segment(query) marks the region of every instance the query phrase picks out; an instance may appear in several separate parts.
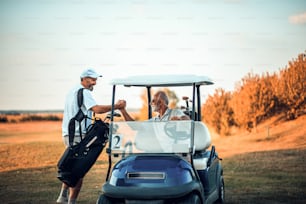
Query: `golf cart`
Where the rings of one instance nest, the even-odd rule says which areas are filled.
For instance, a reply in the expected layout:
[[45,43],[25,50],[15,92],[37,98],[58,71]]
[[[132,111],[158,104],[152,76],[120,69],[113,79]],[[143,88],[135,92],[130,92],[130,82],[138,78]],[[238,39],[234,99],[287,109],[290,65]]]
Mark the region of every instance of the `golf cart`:
[[[148,203],[156,203],[160,204],[167,203],[180,204],[191,203],[199,204],[208,203],[224,203],[225,193],[222,165],[214,146],[211,146],[211,137],[208,129],[202,121],[201,110],[201,103],[200,86],[214,84],[211,80],[205,76],[185,75],[151,75],[149,76],[136,76],[113,80],[112,105],[114,105],[117,95],[117,89],[124,88],[126,93],[130,87],[135,87],[147,90],[148,112],[148,120],[142,121],[115,121],[113,115],[117,115],[113,110],[111,115],[110,124],[109,145],[107,149],[109,164],[106,180],[102,187],[102,192],[97,200],[97,204],[124,203],[135,203],[139,204]],[[190,116],[191,120],[149,121],[152,116],[152,111],[150,105],[152,88],[156,89],[165,88],[176,88],[188,90],[192,97],[191,101],[185,96],[186,104],[184,108],[184,113]]]

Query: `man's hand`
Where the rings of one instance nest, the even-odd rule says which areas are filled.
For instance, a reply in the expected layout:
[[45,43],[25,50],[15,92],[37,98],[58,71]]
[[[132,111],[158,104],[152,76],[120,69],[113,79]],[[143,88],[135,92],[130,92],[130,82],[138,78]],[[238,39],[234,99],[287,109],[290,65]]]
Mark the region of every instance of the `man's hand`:
[[115,104],[115,109],[117,109],[121,110],[126,108],[126,101],[124,100],[120,100],[116,102],[118,103]]

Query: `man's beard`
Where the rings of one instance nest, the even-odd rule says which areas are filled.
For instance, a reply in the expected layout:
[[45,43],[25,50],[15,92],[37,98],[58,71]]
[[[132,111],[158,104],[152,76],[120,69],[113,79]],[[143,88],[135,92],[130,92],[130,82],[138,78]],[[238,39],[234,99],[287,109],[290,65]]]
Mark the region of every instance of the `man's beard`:
[[152,111],[157,112],[159,111],[159,106],[155,105],[151,105]]
[[87,88],[91,91],[93,91],[94,87],[92,85]]

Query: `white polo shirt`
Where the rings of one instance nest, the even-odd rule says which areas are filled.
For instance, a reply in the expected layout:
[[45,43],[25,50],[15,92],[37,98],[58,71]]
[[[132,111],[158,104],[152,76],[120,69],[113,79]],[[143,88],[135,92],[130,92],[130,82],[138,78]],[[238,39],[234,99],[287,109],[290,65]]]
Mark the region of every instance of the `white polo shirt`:
[[[62,135],[66,137],[69,133],[68,132],[68,126],[69,122],[77,113],[79,109],[77,101],[77,96],[78,90],[81,88],[85,88],[80,84],[70,90],[66,96],[66,100],[65,104],[64,113],[62,124]],[[88,89],[84,89],[83,92],[83,104],[81,107],[83,113],[89,117],[86,122],[87,127],[91,124],[91,120],[93,113],[90,109],[97,104],[93,97],[92,96],[91,91]],[[82,134],[84,136],[86,131],[85,124],[85,120],[83,120],[81,124]],[[79,126],[78,122],[76,122],[75,127],[75,135],[80,135],[79,132]]]
[[167,121],[174,116],[176,116],[180,117],[185,115],[183,111],[180,109],[171,109],[169,107],[161,118],[158,114],[156,117],[153,117],[149,120],[152,121]]

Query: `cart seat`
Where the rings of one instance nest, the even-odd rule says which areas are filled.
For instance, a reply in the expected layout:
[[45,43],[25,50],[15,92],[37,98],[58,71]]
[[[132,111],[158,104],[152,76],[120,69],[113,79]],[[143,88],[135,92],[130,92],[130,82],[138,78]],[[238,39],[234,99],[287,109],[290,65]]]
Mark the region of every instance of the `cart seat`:
[[198,121],[194,123],[196,124],[195,125],[194,140],[195,150],[197,153],[194,157],[193,161],[195,169],[198,170],[205,170],[207,167],[207,163],[209,156],[209,152],[205,150],[210,146],[211,142],[211,137],[209,131],[207,127],[204,123]]
[[209,131],[207,127],[204,123],[199,121],[195,121],[194,138],[195,151],[204,151],[210,146],[211,142],[211,137]]
[[[180,141],[175,145],[168,146],[173,143],[173,139],[168,136],[165,132],[164,128],[166,123],[164,122],[159,123],[157,122],[151,123],[153,122],[142,122],[143,127],[141,128],[137,127],[138,131],[137,135],[135,139],[135,145],[137,149],[147,152],[167,152],[171,151],[180,152],[188,152],[188,148],[190,145],[190,138],[188,137],[184,140]],[[203,152],[209,147],[211,143],[211,139],[210,134],[208,129],[204,123],[200,121],[194,121],[194,146],[196,152]],[[179,124],[175,125],[175,130],[176,132],[172,134],[175,135],[182,134],[184,137],[184,133],[188,134],[192,133],[190,131],[191,123],[181,123],[179,120],[180,126]],[[170,140],[169,142],[165,142],[166,140]],[[151,125],[154,124],[154,126]]]

